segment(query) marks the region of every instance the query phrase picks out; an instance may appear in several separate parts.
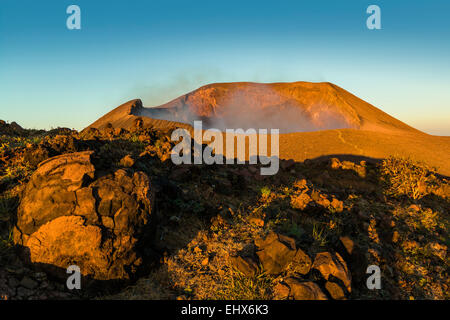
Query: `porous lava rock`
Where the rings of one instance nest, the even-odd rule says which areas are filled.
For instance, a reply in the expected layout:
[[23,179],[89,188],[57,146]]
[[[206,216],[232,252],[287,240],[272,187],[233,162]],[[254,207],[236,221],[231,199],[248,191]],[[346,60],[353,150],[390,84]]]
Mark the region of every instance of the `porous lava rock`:
[[130,279],[142,263],[142,257],[139,248],[148,231],[154,200],[154,192],[149,177],[143,172],[130,169],[119,169],[108,172],[96,170],[93,151],[86,151],[60,155],[41,162],[23,191],[18,211],[17,223],[14,230],[14,242],[23,247],[31,263],[36,264],[48,271],[57,275],[71,265],[77,265],[83,275],[96,280],[119,280]]

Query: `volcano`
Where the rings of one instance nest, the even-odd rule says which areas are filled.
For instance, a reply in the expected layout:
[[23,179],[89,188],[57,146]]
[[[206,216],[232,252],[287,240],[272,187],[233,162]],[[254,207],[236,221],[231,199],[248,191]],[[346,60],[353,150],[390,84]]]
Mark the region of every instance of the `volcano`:
[[143,108],[141,100],[134,100],[122,105],[93,124],[89,127],[101,128],[109,122],[114,126],[125,127],[129,124],[125,120],[140,116],[157,120],[165,120],[170,122],[154,122],[146,124],[158,127],[173,126],[174,122],[190,124],[195,120],[203,120],[207,126],[220,129],[231,128],[277,128],[283,133],[312,131],[348,128],[362,130],[389,131],[417,131],[341,88],[331,83],[317,83],[303,82],[262,84],[264,83],[237,82],[239,83],[220,83],[207,85],[175,99],[163,105],[150,108]]
[[166,130],[180,127],[190,129],[194,120],[202,120],[205,128],[215,128],[223,130],[227,128],[263,128],[280,130],[280,158],[298,161],[329,156],[339,156],[343,157],[356,156],[379,159],[392,155],[406,157],[421,161],[438,168],[439,172],[450,176],[450,137],[443,137],[428,135],[400,121],[338,86],[328,82],[324,83],[297,82],[289,83],[268,83],[237,82],[235,83],[217,83],[204,86],[162,105],[154,107],[144,107],[139,99],[129,101],[113,110],[93,123],[88,128],[103,129],[107,127],[129,129],[135,126],[150,127],[159,130]]

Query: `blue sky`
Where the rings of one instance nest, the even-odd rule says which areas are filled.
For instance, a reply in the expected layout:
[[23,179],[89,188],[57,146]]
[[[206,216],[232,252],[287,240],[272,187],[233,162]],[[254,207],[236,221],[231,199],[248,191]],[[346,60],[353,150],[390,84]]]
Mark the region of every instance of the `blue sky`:
[[[141,98],[146,106],[158,105],[205,84],[216,82],[241,81],[271,82],[282,81],[329,81],[338,85],[412,126],[432,134],[450,135],[450,0],[411,1],[404,0],[376,1],[349,0],[345,1],[281,1],[213,1],[124,1],[74,0],[68,1],[0,0],[0,119],[17,122],[25,127],[44,128],[63,126],[81,129],[121,103],[134,98]],[[81,30],[67,30],[66,25],[66,7],[76,3],[81,9]],[[382,30],[366,29],[366,8],[372,4],[380,5]]]

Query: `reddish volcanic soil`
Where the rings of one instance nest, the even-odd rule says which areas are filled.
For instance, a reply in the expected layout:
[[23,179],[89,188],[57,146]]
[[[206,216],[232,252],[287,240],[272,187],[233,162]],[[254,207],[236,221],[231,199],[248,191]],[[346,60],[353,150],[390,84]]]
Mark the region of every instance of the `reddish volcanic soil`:
[[336,85],[329,83],[312,83],[304,82],[264,84],[243,82],[241,83],[223,83],[207,85],[175,99],[168,103],[154,108],[143,108],[141,100],[132,100],[118,107],[98,120],[88,127],[101,129],[107,126],[126,129],[135,126],[152,127],[163,130],[181,127],[190,129],[193,120],[203,120],[204,128],[210,127],[222,129],[227,128],[279,128],[281,133],[280,138],[280,158],[299,161],[333,155],[355,155],[378,159],[391,155],[407,157],[424,162],[431,166],[437,167],[439,172],[445,175],[450,175],[450,137],[431,136],[413,128],[394,118]]

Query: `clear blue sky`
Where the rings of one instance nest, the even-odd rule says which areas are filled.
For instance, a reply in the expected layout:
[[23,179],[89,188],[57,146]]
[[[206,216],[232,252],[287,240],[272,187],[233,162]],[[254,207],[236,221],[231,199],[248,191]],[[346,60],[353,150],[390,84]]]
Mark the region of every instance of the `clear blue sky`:
[[[224,0],[166,1],[34,0],[0,0],[0,119],[17,122],[25,127],[42,128],[65,126],[78,129],[83,128],[114,107],[130,99],[141,98],[146,106],[158,105],[205,84],[213,82],[242,81],[270,82],[283,81],[331,81],[412,126],[433,134],[450,135],[450,0],[412,1],[403,0],[375,1],[349,0],[244,1]],[[382,30],[367,30],[366,25],[366,8],[371,4],[380,5]],[[71,3],[81,7],[81,30],[67,30],[66,25],[66,9]]]

